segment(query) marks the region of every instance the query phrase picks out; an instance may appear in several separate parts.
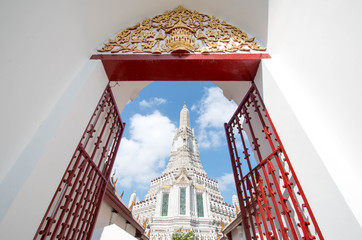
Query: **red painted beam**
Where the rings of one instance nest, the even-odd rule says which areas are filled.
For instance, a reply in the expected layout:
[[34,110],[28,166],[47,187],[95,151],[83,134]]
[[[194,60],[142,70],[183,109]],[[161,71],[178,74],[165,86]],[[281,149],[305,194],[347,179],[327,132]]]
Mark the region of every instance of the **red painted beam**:
[[271,58],[269,54],[263,53],[261,54],[211,54],[207,55],[199,54],[174,54],[156,55],[148,54],[100,55],[93,55],[90,59],[98,59],[102,60],[105,70],[110,81],[163,81],[200,81],[204,80],[215,81],[253,81],[261,59]]

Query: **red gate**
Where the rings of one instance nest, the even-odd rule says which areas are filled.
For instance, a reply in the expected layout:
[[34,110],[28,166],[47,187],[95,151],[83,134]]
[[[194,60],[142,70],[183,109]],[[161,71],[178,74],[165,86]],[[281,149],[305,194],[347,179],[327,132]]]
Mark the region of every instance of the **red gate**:
[[68,166],[34,238],[35,239],[90,239],[104,194],[105,190],[113,165],[125,125],[122,121],[109,85],[108,84],[95,110]]
[[[254,83],[246,95],[229,122],[225,126],[226,135],[233,169],[245,234],[248,239],[315,239],[324,239],[287,155],[258,91]],[[238,149],[242,149],[243,158],[238,154]]]

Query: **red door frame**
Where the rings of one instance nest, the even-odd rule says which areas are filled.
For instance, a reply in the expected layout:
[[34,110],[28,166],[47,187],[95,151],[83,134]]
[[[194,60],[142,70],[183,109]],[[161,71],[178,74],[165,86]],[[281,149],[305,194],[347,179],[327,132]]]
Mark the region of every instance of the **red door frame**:
[[246,54],[211,54],[207,55],[201,54],[166,54],[162,55],[142,54],[101,54],[93,55],[90,59],[97,60],[101,60],[109,80],[110,81],[201,81],[253,81],[259,66],[261,59],[267,59],[271,56],[267,53],[248,53]]

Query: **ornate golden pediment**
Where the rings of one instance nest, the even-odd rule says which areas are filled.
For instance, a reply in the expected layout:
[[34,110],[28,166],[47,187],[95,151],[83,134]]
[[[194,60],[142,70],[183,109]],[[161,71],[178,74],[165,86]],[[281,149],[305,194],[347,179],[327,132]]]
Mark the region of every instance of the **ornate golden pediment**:
[[97,50],[99,52],[122,53],[154,53],[154,54],[182,52],[195,53],[231,53],[255,51],[265,51],[266,49],[259,46],[253,38],[249,38],[245,32],[236,27],[218,19],[195,11],[193,12],[180,6],[175,9],[156,16],[152,18],[146,18],[143,22],[127,28],[118,33],[114,39],[110,39],[102,48]]

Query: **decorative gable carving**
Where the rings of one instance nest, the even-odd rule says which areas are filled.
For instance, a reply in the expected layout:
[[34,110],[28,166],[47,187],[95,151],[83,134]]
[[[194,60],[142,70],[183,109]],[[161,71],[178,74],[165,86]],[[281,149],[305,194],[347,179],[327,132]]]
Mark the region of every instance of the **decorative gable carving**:
[[198,12],[189,10],[181,6],[171,11],[167,11],[152,18],[146,18],[143,22],[127,28],[118,33],[114,39],[109,39],[102,48],[97,50],[99,52],[122,53],[151,53],[156,54],[182,52],[189,53],[232,53],[256,51],[265,51],[266,49],[261,47],[256,43],[255,38],[249,38],[245,32],[236,27],[218,19]]
[[175,178],[175,182],[181,184],[187,184],[191,183],[192,180],[191,177],[189,177],[183,165],[182,168],[181,168],[179,173]]

